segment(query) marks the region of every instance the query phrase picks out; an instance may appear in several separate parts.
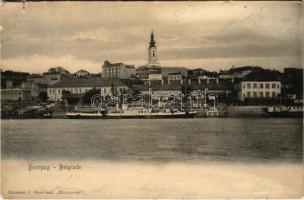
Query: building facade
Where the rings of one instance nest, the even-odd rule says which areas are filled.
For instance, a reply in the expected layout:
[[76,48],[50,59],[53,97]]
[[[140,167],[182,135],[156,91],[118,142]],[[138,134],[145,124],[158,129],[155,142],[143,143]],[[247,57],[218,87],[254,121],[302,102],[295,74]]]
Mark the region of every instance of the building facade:
[[21,100],[31,100],[31,91],[23,89],[17,88],[14,88],[10,89],[1,89],[1,100],[10,100],[14,101]]
[[134,65],[126,65],[122,63],[110,63],[110,62],[106,60],[103,65],[102,68],[102,78],[112,78],[127,79],[131,77],[131,75],[135,74],[135,69]]
[[254,72],[249,74],[239,83],[238,90],[238,99],[243,102],[246,98],[248,99],[267,98],[267,99],[280,97],[281,93],[281,83],[278,76],[274,73],[265,71],[266,72]]
[[69,92],[70,94],[74,94],[78,95],[80,94],[84,94],[90,90],[95,89],[101,90],[100,91],[101,96],[103,96],[112,95],[115,89],[115,93],[119,94],[123,91],[124,91],[128,90],[128,86],[125,83],[118,79],[108,79],[97,77],[91,77],[89,78],[83,79],[79,78],[75,79],[67,80],[60,81],[59,83],[55,84],[47,89],[47,92],[48,100],[53,101],[62,101],[63,99],[63,95],[65,92]]

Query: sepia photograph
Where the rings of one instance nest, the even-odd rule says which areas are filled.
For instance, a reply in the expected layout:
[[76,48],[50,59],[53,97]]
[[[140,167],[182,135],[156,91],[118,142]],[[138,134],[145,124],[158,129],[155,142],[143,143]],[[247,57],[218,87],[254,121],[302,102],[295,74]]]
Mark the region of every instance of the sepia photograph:
[[299,199],[304,197],[303,137],[303,1],[177,1],[29,1],[1,1],[0,11],[1,77],[1,191],[2,199],[215,199]]

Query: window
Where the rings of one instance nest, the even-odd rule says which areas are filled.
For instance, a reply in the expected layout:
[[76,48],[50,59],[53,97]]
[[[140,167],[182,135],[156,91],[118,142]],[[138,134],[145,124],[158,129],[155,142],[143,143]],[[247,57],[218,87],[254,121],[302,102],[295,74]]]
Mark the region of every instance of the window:
[[260,92],[260,97],[264,97],[263,92]]
[[248,83],[247,84],[247,88],[250,89],[250,85],[252,84]]
[[270,87],[269,83],[266,83],[265,86],[265,88],[269,89]]
[[270,93],[268,92],[266,92],[265,95],[266,97],[270,97]]
[[257,84],[255,83],[253,83],[253,88],[256,89],[257,88]]
[[274,83],[272,83],[272,88],[276,88],[276,84]]
[[257,96],[257,92],[253,92],[253,97],[256,98]]
[[263,87],[264,89],[264,84],[262,82],[260,85],[261,90]]
[[277,97],[276,92],[272,92],[272,97]]
[[277,84],[277,88],[279,89],[280,88],[280,84]]
[[247,97],[250,98],[250,92],[247,92]]

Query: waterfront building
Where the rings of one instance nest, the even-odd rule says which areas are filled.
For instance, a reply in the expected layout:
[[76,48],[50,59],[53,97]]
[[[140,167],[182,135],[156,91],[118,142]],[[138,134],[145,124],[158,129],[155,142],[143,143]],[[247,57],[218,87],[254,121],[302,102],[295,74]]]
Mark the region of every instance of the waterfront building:
[[103,65],[102,68],[102,72],[101,76],[104,78],[113,78],[126,79],[130,78],[134,73],[135,75],[135,69],[134,65],[126,65],[122,63],[111,63],[107,60],[106,60]]
[[19,100],[31,100],[32,96],[31,95],[31,91],[19,88],[11,88],[9,89],[1,89],[1,101],[4,100],[18,101]]
[[281,83],[279,77],[275,72],[268,71],[264,70],[266,71],[257,72],[253,72],[244,77],[244,79],[239,83],[238,88],[238,98],[240,101],[244,101],[246,99],[258,99],[266,98],[266,99],[279,97],[281,93]]
[[103,96],[112,95],[113,93],[114,92],[120,94],[123,90],[128,90],[128,86],[123,82],[119,79],[110,78],[90,77],[88,78],[76,78],[68,80],[63,80],[51,86],[47,89],[47,95],[49,100],[52,101],[62,101],[63,99],[63,95],[66,91],[67,92],[71,94],[80,95],[84,94],[90,90],[95,89],[96,89],[100,90],[100,94]]
[[162,82],[153,82],[150,84],[132,86],[134,90],[140,91],[141,94],[148,95],[152,94],[152,96],[158,97],[160,101],[167,100],[172,96],[177,97],[175,98],[180,98],[183,93],[182,91],[185,87],[189,89],[189,93],[188,95],[193,97],[203,93],[203,92],[207,91],[206,94],[211,95],[215,95],[219,96],[220,95],[227,96],[233,93],[233,84],[229,81],[212,82],[206,83],[200,82],[202,83],[194,82],[178,81],[172,82],[174,81],[168,82],[164,81]]

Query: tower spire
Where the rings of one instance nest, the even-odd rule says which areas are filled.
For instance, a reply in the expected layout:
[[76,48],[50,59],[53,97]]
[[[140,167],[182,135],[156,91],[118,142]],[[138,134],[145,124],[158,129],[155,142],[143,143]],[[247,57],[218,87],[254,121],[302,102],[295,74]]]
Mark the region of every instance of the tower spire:
[[153,30],[151,32],[149,45],[148,50],[148,64],[146,65],[151,66],[160,66],[160,64],[158,62],[157,50],[156,43],[154,39],[154,35]]
[[154,39],[153,29],[151,33],[150,40],[149,47],[156,47],[156,43]]

